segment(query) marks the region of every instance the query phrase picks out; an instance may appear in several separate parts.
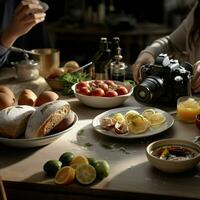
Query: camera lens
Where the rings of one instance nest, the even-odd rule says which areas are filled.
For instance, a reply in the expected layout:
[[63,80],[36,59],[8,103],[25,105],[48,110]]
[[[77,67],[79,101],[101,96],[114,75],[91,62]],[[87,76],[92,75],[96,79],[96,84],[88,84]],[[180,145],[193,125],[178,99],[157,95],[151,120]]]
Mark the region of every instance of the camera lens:
[[158,98],[162,95],[164,91],[163,90],[163,79],[162,79],[159,77],[153,76],[149,76],[145,79],[138,85],[134,88],[134,95],[135,99],[139,102],[148,103]]

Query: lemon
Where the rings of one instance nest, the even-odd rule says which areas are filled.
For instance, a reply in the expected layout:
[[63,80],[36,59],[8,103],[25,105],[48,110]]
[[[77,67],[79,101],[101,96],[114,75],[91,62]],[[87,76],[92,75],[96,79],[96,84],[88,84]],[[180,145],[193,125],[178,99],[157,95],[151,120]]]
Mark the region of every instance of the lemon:
[[73,153],[69,152],[66,152],[64,153],[60,156],[59,161],[63,162],[62,163],[62,166],[66,166],[70,164],[70,163],[74,158],[75,157]]
[[60,168],[61,168],[62,164],[63,163],[58,160],[51,160],[47,161],[44,165],[43,168],[47,175],[51,176],[55,176],[55,175]]
[[135,118],[140,116],[139,112],[138,112],[134,110],[129,110],[131,111],[126,112],[124,117],[127,122],[134,120]]
[[152,115],[156,113],[157,112],[153,109],[147,109],[145,110],[144,110],[142,114],[145,118],[150,119]]
[[79,183],[84,184],[90,184],[94,182],[96,178],[96,171],[95,169],[92,165],[88,164],[82,164],[78,166],[77,165],[76,172],[76,178]]
[[118,113],[114,114],[115,115],[111,118],[116,122],[123,122],[125,119],[122,113]]
[[75,170],[77,166],[83,164],[89,164],[89,162],[86,156],[82,155],[78,155],[70,162],[70,166],[74,168]]
[[138,117],[129,122],[128,123],[128,131],[129,133],[138,134],[145,132],[150,126],[150,122],[145,118],[141,116],[139,117]]
[[66,167],[63,167],[59,170],[58,170],[54,179],[55,183],[58,184],[68,184],[72,183],[75,179],[75,169],[69,166],[64,166]]
[[96,162],[95,167],[97,175],[98,178],[102,179],[108,176],[110,171],[110,167],[107,161],[105,160],[99,160],[97,161]]
[[157,112],[153,114],[149,120],[151,124],[151,126],[156,126],[161,124],[165,122],[166,121],[166,117],[161,113]]

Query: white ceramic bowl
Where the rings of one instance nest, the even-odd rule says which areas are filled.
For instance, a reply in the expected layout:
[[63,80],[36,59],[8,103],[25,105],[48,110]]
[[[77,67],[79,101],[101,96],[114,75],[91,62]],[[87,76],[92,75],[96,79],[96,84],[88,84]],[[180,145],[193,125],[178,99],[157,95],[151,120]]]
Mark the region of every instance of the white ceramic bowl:
[[[177,139],[162,139],[164,140],[160,140],[153,142],[147,146],[146,151],[146,155],[150,163],[156,168],[164,172],[171,173],[176,173],[183,172],[189,170],[190,170],[196,166],[200,160],[200,146],[197,144],[193,142],[187,140]],[[177,146],[176,145],[188,148],[195,152],[196,152],[194,157],[188,159],[182,160],[164,160],[152,154],[157,149],[164,146],[175,146],[173,145]]]
[[131,95],[133,92],[133,86],[130,84],[126,84],[122,82],[116,81],[115,82],[117,83],[126,86],[127,90],[128,88],[129,93],[127,94],[114,97],[108,97],[92,96],[84,95],[76,92],[75,88],[77,83],[72,86],[72,88],[76,97],[78,98],[80,102],[87,106],[95,108],[111,108],[119,106],[125,102]]

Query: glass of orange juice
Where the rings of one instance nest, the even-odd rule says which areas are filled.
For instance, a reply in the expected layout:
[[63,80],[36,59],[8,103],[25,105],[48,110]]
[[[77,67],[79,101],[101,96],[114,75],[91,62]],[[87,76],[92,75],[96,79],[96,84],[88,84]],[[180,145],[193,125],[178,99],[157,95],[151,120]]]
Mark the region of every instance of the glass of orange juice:
[[183,96],[185,97],[180,97],[177,101],[177,118],[182,121],[189,123],[194,123],[196,119],[196,115],[200,114],[200,99],[199,97],[191,96]]

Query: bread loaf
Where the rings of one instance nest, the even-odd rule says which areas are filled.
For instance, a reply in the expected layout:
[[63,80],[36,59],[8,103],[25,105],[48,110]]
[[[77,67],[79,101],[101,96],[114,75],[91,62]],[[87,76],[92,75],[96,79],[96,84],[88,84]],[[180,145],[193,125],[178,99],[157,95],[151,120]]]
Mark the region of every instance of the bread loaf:
[[37,108],[35,112],[31,115],[28,121],[25,133],[25,138],[32,138],[41,137],[46,135],[58,124],[67,116],[70,111],[70,105],[67,101],[63,100],[55,100],[57,101],[48,102],[44,104]]
[[35,108],[31,106],[23,105],[19,106],[14,106],[8,107],[0,111],[0,136],[2,137],[13,138],[17,138],[24,134],[26,127],[26,126],[28,119],[30,116],[35,110]]

